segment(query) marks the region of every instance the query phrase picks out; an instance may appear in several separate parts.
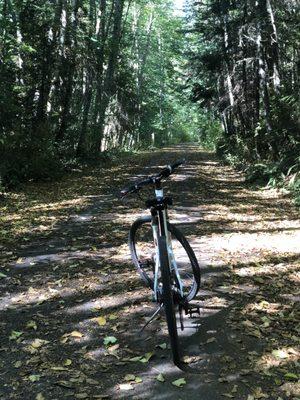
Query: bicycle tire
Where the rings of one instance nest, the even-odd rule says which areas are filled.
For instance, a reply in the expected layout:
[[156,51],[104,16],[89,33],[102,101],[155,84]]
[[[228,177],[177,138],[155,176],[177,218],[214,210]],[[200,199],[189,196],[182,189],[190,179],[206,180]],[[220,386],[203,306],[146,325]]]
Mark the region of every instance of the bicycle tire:
[[[183,299],[183,303],[186,303],[192,300],[196,295],[200,287],[201,279],[201,273],[199,265],[196,257],[194,252],[189,243],[185,237],[178,228],[172,224],[168,223],[168,229],[173,237],[181,244],[187,255],[190,261],[193,273],[194,282],[187,296]],[[136,249],[136,239],[138,230],[145,224],[151,224],[151,216],[145,216],[137,219],[132,225],[130,229],[129,236],[129,246],[132,260],[140,275],[145,284],[153,290],[154,283],[150,276],[142,265],[139,259]]]
[[179,342],[177,328],[176,317],[176,313],[174,304],[172,287],[171,280],[170,267],[168,254],[167,250],[166,239],[165,237],[159,237],[158,242],[159,255],[161,272],[162,284],[162,300],[165,312],[167,323],[171,347],[173,358],[175,365],[180,365],[180,359]]

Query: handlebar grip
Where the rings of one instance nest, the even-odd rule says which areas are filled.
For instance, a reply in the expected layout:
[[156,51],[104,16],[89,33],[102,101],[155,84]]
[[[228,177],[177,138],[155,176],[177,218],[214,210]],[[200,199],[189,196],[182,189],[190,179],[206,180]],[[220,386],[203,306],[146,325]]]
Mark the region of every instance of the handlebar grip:
[[122,196],[126,196],[128,194],[137,190],[138,190],[138,184],[134,184],[130,186],[121,190],[121,192],[120,192]]

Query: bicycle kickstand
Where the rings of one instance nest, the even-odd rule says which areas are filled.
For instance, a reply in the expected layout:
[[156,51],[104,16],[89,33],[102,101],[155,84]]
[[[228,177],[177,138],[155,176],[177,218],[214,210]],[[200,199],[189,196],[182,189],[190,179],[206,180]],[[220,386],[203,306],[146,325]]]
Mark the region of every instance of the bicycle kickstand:
[[162,308],[163,307],[163,303],[161,304],[160,304],[158,308],[149,319],[142,328],[141,327],[140,333],[144,331],[144,330],[154,319],[158,314]]

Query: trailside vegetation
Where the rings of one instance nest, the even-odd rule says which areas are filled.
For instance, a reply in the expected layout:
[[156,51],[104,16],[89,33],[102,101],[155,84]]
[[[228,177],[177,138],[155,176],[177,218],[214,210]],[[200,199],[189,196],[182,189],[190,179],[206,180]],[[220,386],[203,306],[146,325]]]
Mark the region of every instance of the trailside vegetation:
[[300,103],[299,99],[300,69],[300,33],[299,29],[300,17],[299,3],[293,0],[208,0],[206,1],[188,1],[188,14],[186,35],[189,39],[189,53],[193,99],[203,111],[213,114],[222,124],[221,138],[207,130],[204,139],[216,145],[218,153],[234,165],[247,166],[247,175],[250,181],[258,178],[262,181],[272,183],[287,183],[297,191],[300,187],[299,171],[300,167]]
[[188,88],[184,89],[184,68],[185,39],[182,34],[183,20],[174,14],[173,1],[157,0],[56,0],[52,1],[40,0],[28,1],[0,0],[0,109],[0,168],[1,184],[10,187],[23,180],[44,179],[58,175],[79,160],[98,161],[111,149],[127,150],[150,146],[157,146],[189,140],[193,132],[195,110],[188,100]]

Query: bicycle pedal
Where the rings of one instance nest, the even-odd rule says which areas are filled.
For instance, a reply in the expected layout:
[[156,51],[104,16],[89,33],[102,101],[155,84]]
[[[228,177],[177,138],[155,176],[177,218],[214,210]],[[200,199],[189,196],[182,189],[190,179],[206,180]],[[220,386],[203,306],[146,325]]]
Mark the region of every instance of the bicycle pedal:
[[187,307],[186,305],[184,309],[185,311],[185,315],[188,315],[189,318],[193,318],[197,316],[198,314],[200,317],[200,306],[195,306],[187,305]]

